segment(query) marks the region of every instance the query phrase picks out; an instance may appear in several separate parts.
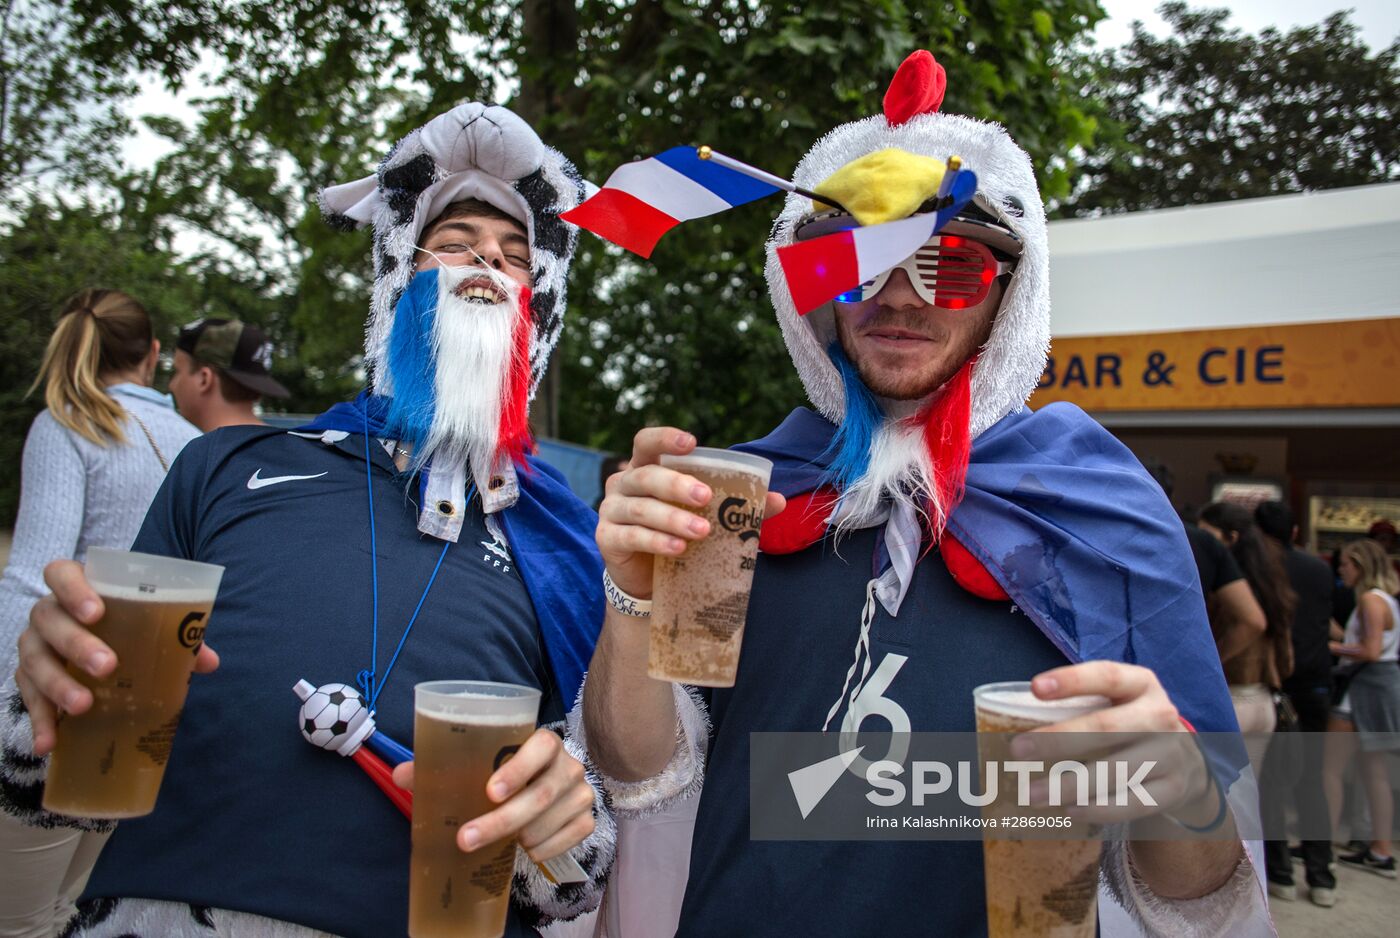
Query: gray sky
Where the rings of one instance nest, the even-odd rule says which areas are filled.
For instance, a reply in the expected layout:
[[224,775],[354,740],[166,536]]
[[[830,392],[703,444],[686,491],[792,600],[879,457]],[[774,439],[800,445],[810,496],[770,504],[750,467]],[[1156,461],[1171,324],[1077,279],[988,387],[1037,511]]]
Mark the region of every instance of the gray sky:
[[[1292,26],[1318,23],[1337,10],[1353,9],[1352,20],[1362,28],[1363,38],[1375,51],[1386,47],[1400,34],[1400,3],[1394,0],[1235,0],[1187,0],[1190,7],[1222,7],[1232,10],[1229,25],[1253,33],[1270,26],[1286,29]],[[1154,12],[1162,0],[1099,0],[1110,17],[1096,29],[1095,38],[1100,46],[1122,45],[1130,36],[1130,23],[1141,19],[1151,31],[1160,35],[1167,32],[1164,22]]]

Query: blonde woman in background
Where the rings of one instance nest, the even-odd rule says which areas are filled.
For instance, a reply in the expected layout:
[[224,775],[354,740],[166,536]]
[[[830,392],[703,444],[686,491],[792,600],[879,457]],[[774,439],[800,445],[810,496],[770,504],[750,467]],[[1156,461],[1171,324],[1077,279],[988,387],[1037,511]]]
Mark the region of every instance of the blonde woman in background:
[[4,938],[50,938],[64,927],[112,826],[108,823],[61,818],[40,808],[45,762],[33,756],[28,722],[14,684],[16,640],[35,601],[48,592],[41,573],[55,559],[83,560],[91,547],[129,548],[171,461],[199,431],[176,414],[171,399],[151,388],[160,350],[147,311],[130,296],[115,290],[87,289],[64,305],[31,392],[42,387],[47,408],[34,419],[25,442],[21,471],[21,496],[10,558],[0,583],[0,814],[0,935]]
[[1344,801],[1343,773],[1359,743],[1361,780],[1371,812],[1373,838],[1368,848],[1338,858],[1343,862],[1394,879],[1397,875],[1390,837],[1395,816],[1386,762],[1387,753],[1400,750],[1400,669],[1397,665],[1397,652],[1400,648],[1400,608],[1394,595],[1400,588],[1400,580],[1381,546],[1372,539],[1354,540],[1343,547],[1338,571],[1344,584],[1355,591],[1358,602],[1346,625],[1341,641],[1330,642],[1331,651],[1353,667],[1345,669],[1347,684],[1329,722],[1324,759],[1324,780],[1335,838]]

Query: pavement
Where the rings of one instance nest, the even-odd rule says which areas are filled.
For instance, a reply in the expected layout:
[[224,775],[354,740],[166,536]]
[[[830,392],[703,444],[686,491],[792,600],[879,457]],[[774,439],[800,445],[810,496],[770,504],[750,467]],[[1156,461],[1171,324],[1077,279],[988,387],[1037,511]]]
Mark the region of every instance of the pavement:
[[1341,938],[1377,938],[1384,935],[1395,935],[1400,929],[1396,919],[1400,916],[1400,882],[1339,863],[1337,870],[1336,904],[1331,910],[1315,906],[1306,899],[1306,888],[1301,865],[1294,866],[1299,895],[1298,901],[1282,901],[1271,898],[1271,910],[1279,938],[1309,938],[1332,935]]

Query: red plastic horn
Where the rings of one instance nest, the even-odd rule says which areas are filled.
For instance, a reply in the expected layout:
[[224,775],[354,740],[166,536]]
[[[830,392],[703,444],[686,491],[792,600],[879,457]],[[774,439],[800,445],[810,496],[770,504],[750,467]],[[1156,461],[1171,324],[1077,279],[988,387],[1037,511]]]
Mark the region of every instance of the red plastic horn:
[[927,50],[918,50],[909,55],[897,70],[883,99],[883,109],[889,126],[897,126],[918,115],[936,113],[940,107],[946,90],[946,71]]
[[354,751],[351,757],[401,812],[405,817],[412,818],[412,793],[399,787],[393,782],[391,769],[380,759],[365,747],[360,747]]

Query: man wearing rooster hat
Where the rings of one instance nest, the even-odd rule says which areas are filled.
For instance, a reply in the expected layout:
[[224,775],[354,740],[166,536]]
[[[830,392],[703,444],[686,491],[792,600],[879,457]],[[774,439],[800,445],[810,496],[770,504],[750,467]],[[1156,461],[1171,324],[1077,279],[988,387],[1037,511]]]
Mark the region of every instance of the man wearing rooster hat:
[[[510,836],[520,839],[506,935],[522,936],[596,906],[613,854],[614,827],[572,744],[561,742],[563,717],[574,702],[602,615],[601,566],[593,541],[595,515],[569,492],[560,475],[532,455],[526,412],[561,330],[575,231],[558,217],[581,201],[585,187],[573,166],[506,108],[464,103],[401,140],[372,176],[324,191],[321,207],[332,225],[373,228],[375,281],[366,349],[373,389],[291,433],[268,428],[227,428],[195,442],[173,466],[133,548],[227,567],[206,638],[222,652],[223,668],[193,682],[154,814],[121,823],[93,872],[80,913],[67,934],[93,936],[404,934],[408,915],[409,827],[383,761],[368,759],[391,802],[348,763],[301,740],[356,757],[373,717],[369,747],[411,738],[416,682],[465,677],[541,688],[540,729],[490,779],[487,794],[498,807],[460,827],[456,841],[467,852]],[[32,721],[33,753],[42,757],[53,746],[56,710],[82,714],[92,694],[64,672],[64,662],[97,676],[111,673],[115,657],[82,624],[98,620],[102,607],[75,564],[56,564],[46,574],[55,594],[36,606],[22,641],[18,683]],[[42,823],[69,823],[38,808],[43,763],[31,757],[7,766],[6,807]],[[316,701],[316,683],[348,727],[314,725],[293,694]],[[579,865],[557,884],[535,866],[565,853]],[[11,729],[5,752],[29,752],[23,719]],[[199,671],[218,664],[206,647]]]
[[[1046,220],[1029,158],[1000,126],[938,112],[946,79],[931,55],[919,51],[900,67],[879,115],[834,129],[800,162],[792,184],[817,196],[789,195],[768,246],[768,281],[786,343],[815,410],[799,407],[770,436],[738,448],[772,459],[775,469],[735,687],[697,691],[647,677],[647,609],[654,556],[675,556],[708,531],[705,522],[676,507],[705,505],[708,487],[658,464],[660,455],[690,452],[697,440],[677,428],[648,428],[637,435],[630,470],[611,479],[596,535],[614,589],[579,711],[589,747],[621,818],[663,811],[700,792],[679,936],[754,934],[754,923],[793,934],[985,934],[981,846],[974,842],[836,843],[750,840],[750,733],[874,729],[971,732],[974,686],[1028,678],[1042,700],[1102,694],[1111,706],[1058,729],[1156,734],[1177,756],[1162,763],[1159,805],[1182,826],[1217,831],[1215,839],[1150,842],[1129,837],[1106,844],[1099,872],[1105,893],[1146,933],[1212,935],[1268,929],[1263,894],[1237,835],[1230,768],[1209,769],[1190,731],[1237,731],[1184,531],[1169,504],[1129,451],[1071,404],[1025,409],[1045,365],[1050,338]],[[977,172],[977,192],[970,204],[910,258],[808,313],[779,251],[832,232],[867,228],[935,210],[951,153]]]

